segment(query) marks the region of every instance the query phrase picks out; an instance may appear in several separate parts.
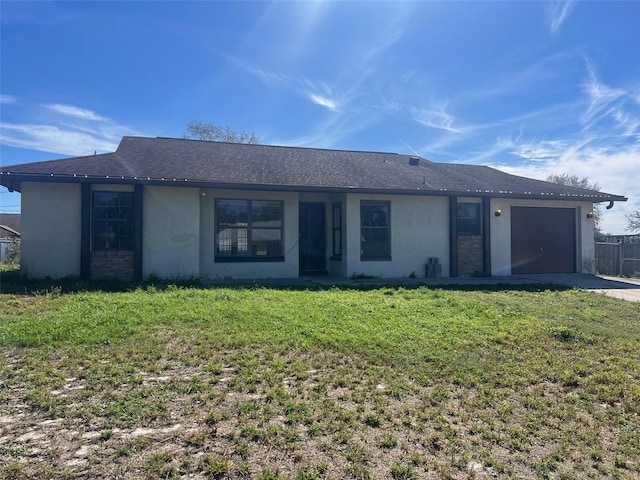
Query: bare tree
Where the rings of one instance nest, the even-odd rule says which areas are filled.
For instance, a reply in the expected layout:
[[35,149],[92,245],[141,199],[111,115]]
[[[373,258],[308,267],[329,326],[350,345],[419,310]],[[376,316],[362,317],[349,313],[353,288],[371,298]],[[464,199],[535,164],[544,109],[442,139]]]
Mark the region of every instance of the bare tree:
[[627,230],[631,232],[640,232],[640,208],[630,214],[625,215],[627,222]]
[[243,132],[236,132],[227,125],[223,126],[213,125],[215,124],[196,121],[192,121],[187,124],[186,130],[183,134],[183,138],[190,139],[194,139],[208,141],[214,141],[234,143],[257,144],[261,144],[261,139],[253,132],[249,133]]
[[[601,188],[598,183],[590,183],[588,177],[583,177],[581,178],[576,175],[570,175],[566,173],[559,174],[561,175],[553,174],[547,176],[546,181],[559,184],[591,190],[600,191]],[[593,215],[595,234],[601,234],[600,228],[601,218],[601,210],[599,205],[594,204],[593,209]]]

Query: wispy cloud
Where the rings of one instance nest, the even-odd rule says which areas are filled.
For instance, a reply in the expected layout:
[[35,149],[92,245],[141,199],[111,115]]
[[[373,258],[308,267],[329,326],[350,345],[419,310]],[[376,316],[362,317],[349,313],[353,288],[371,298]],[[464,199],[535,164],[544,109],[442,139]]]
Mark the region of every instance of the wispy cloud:
[[226,55],[227,60],[239,67],[258,79],[265,85],[269,87],[285,87],[298,82],[298,79],[294,76],[253,65],[239,58],[228,55]]
[[51,110],[60,114],[85,120],[96,121],[103,122],[108,120],[91,110],[81,108],[69,105],[59,104],[48,104],[44,106]]
[[[324,110],[324,114],[313,125],[305,125],[307,132],[279,143],[332,147],[342,139],[378,121],[385,113],[375,100],[371,101],[372,91],[379,88],[371,85],[372,78],[378,83],[381,76],[388,75],[383,65],[391,49],[403,38],[408,24],[412,19],[413,4],[398,4],[389,9],[389,16],[380,17],[374,10],[371,17],[378,27],[368,26],[366,37],[354,35],[353,44],[336,50],[337,57],[330,62],[338,68],[318,68],[318,45],[326,45],[318,35],[332,36],[333,32],[328,29],[328,19],[334,11],[334,3],[318,2],[291,9],[299,15],[292,29],[288,29],[283,46],[277,53],[277,58],[270,52],[256,56],[253,49],[244,55],[225,55],[229,61],[256,78],[267,87],[282,90]],[[301,30],[300,24],[311,26]]]
[[582,86],[589,102],[588,107],[581,119],[584,124],[589,124],[600,119],[608,114],[615,113],[617,108],[616,101],[627,94],[623,89],[610,87],[599,80],[594,66],[589,60],[585,58],[588,74],[588,79]]
[[324,107],[331,111],[337,111],[337,104],[334,100],[312,93],[307,93],[311,101],[316,104]]
[[373,116],[363,116],[359,113],[352,112],[338,115],[333,115],[325,121],[315,126],[309,133],[295,137],[279,139],[274,139],[275,143],[284,145],[297,146],[312,146],[320,148],[332,148],[346,138],[366,128],[377,121],[377,118]]
[[546,162],[550,160],[554,160],[558,158],[560,152],[566,151],[569,147],[564,140],[546,140],[537,142],[534,141],[516,144],[513,149],[508,152],[511,154],[532,162]]
[[411,113],[414,119],[419,123],[428,127],[439,129],[454,133],[461,133],[461,130],[453,126],[455,120],[454,116],[446,111],[447,103],[444,102],[432,108],[412,108]]
[[91,110],[74,106],[54,103],[41,106],[42,117],[36,122],[30,121],[26,122],[12,121],[0,123],[0,138],[3,145],[65,155],[81,155],[96,152],[102,153],[114,151],[123,135],[132,135],[138,133],[131,129],[97,113]]
[[80,155],[94,152],[105,152],[114,151],[118,143],[115,139],[101,138],[81,132],[66,130],[52,125],[30,124],[12,124],[2,122],[0,126],[2,133],[2,143],[8,146],[59,154],[72,155]]
[[12,95],[4,94],[0,94],[0,104],[16,104],[18,101],[18,97]]
[[260,81],[266,86],[272,88],[280,88],[287,89],[297,95],[308,100],[314,104],[322,106],[333,112],[339,109],[340,102],[337,98],[338,94],[324,82],[318,82],[303,76],[289,74],[284,72],[280,72],[253,65],[247,62],[237,58],[227,56],[227,59],[244,70],[249,73]]
[[563,1],[553,1],[548,5],[547,16],[550,31],[554,34],[558,32],[564,23],[570,15],[576,6],[576,2],[571,0],[567,0]]
[[[627,196],[630,202],[617,204],[614,210],[606,211],[603,217],[603,230],[615,233],[623,233],[626,225],[624,215],[640,208],[640,184],[637,180],[637,174],[640,170],[640,142],[636,138],[613,132],[609,124],[603,125],[596,122],[589,128],[582,128],[578,121],[571,131],[548,131],[546,135],[526,135],[522,129],[515,135],[499,135],[495,143],[465,162],[485,164],[513,174],[534,178],[543,179],[552,174],[568,173],[586,177],[600,185],[605,192]],[[632,128],[638,121],[621,117],[620,122],[624,123],[626,129]],[[629,114],[631,118],[635,118],[633,114]]]
[[[607,84],[599,78],[594,64],[587,60],[587,75],[575,97],[568,97],[564,102],[551,104],[539,109],[521,113],[510,118],[497,119],[475,124],[454,116],[447,107],[425,109],[424,124],[441,127],[439,135],[421,150],[427,158],[437,152],[439,160],[488,165],[518,175],[544,180],[548,175],[566,173],[584,176],[601,185],[603,191],[628,196],[629,202],[617,203],[614,209],[603,212],[603,230],[614,233],[623,233],[626,227],[625,214],[640,208],[640,184],[637,179],[640,168],[640,107],[637,96],[637,89]],[[468,111],[468,106],[461,104],[461,111]],[[460,131],[455,134],[447,129]]]

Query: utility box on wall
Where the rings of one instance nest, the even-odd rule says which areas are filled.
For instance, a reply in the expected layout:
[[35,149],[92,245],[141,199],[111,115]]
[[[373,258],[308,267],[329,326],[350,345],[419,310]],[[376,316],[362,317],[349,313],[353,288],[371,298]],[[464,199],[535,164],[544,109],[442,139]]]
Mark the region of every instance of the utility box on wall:
[[441,278],[441,271],[442,269],[438,257],[430,257],[425,267],[425,276],[428,278]]

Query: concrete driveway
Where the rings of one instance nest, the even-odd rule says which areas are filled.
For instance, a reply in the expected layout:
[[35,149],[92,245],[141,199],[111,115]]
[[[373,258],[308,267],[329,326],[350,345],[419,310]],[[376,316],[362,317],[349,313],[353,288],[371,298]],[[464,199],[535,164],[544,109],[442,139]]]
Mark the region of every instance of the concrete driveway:
[[616,298],[634,302],[640,302],[640,278],[626,278],[588,275],[584,274],[533,274],[531,275],[518,275],[518,277],[544,283],[563,285],[600,293]]

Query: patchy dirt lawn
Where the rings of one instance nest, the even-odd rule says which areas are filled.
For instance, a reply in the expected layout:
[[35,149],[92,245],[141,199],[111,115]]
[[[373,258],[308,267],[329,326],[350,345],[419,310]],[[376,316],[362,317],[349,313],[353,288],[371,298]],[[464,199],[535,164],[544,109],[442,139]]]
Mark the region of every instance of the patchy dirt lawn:
[[[627,456],[617,443],[623,431],[602,420],[613,413],[607,404],[587,405],[580,401],[580,393],[551,382],[526,387],[524,391],[456,385],[420,385],[386,369],[336,355],[232,351],[212,352],[210,361],[200,366],[184,357],[180,343],[169,340],[161,356],[141,369],[134,369],[124,353],[105,347],[87,355],[83,364],[70,369],[66,357],[34,358],[21,349],[3,352],[17,378],[25,374],[29,382],[5,381],[1,391],[0,440],[1,478],[249,478],[342,479],[482,478],[587,477],[638,478],[638,457]],[[28,377],[31,362],[47,361],[46,376]]]
[[58,289],[35,295],[0,294],[0,479],[61,479],[84,478],[137,479],[342,479],[369,480],[533,478],[583,479],[588,478],[640,479],[640,312],[636,306],[597,295],[571,291],[530,292],[507,289],[492,292],[381,288],[372,291],[162,288],[150,287],[130,291],[65,293]]

